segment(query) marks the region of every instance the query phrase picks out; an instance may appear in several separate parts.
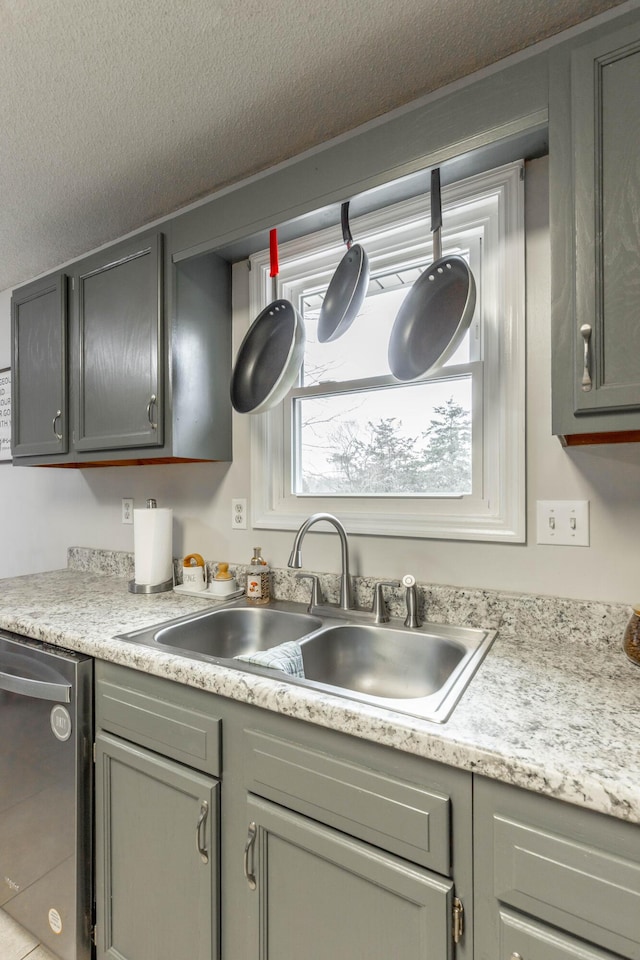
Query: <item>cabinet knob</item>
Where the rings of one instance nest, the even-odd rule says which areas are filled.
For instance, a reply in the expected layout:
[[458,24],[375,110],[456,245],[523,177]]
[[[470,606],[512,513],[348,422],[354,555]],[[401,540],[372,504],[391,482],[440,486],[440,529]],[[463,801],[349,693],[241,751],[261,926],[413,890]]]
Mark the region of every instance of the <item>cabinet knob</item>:
[[52,426],[53,432],[57,440],[61,441],[63,438],[62,433],[57,432],[56,425],[57,421],[61,418],[62,415],[61,410],[57,410],[57,411],[52,421]]
[[523,960],[522,956],[517,952],[513,952],[511,955],[510,960]]
[[583,372],[581,386],[583,391],[590,391],[592,387],[592,379],[590,373],[590,341],[592,330],[591,326],[585,323],[580,326],[580,334],[583,339]]

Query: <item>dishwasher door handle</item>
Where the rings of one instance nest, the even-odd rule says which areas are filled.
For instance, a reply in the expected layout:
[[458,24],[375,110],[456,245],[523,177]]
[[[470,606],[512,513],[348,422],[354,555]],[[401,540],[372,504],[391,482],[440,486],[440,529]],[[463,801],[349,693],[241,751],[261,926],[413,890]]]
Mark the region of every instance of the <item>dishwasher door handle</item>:
[[9,692],[44,700],[71,703],[71,683],[39,680],[7,673],[0,669],[0,689]]

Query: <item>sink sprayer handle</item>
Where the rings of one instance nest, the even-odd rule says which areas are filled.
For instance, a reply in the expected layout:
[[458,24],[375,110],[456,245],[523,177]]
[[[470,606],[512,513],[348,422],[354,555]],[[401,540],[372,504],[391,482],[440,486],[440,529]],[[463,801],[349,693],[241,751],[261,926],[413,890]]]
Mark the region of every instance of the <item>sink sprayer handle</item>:
[[415,577],[411,574],[405,574],[402,579],[402,583],[406,590],[406,605],[407,613],[404,625],[411,628],[417,628],[421,626],[421,622],[418,615],[418,607],[416,585]]

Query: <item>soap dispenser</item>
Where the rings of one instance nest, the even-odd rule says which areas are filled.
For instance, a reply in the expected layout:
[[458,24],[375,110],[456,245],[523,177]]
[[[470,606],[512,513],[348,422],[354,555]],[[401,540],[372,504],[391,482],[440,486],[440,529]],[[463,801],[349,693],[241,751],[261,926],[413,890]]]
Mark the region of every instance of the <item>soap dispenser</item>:
[[248,604],[255,605],[261,605],[268,604],[270,600],[270,569],[267,563],[263,558],[261,552],[261,547],[253,547],[254,554],[251,560],[246,579],[246,600]]

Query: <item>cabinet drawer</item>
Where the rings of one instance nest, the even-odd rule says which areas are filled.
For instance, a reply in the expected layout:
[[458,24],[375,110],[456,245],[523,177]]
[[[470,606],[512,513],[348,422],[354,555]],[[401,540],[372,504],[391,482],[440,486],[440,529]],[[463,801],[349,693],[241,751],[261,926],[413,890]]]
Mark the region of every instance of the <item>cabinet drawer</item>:
[[245,754],[246,787],[254,793],[444,875],[450,875],[450,799],[446,795],[426,789],[420,785],[386,776],[382,773],[285,741],[253,731],[245,731]]
[[501,911],[499,917],[499,941],[500,945],[498,960],[511,960],[515,957],[519,957],[523,960],[614,960],[614,955],[598,949],[581,941],[531,920],[506,911]]
[[206,712],[202,693],[185,686],[107,664],[101,664],[96,672],[96,726],[189,766],[218,777],[221,768],[220,745],[221,719]]
[[590,941],[625,955],[638,956],[640,941],[640,863],[600,848],[595,822],[591,821],[591,831],[583,832],[584,843],[505,816],[495,814],[494,819],[494,894],[498,900],[541,918]]

